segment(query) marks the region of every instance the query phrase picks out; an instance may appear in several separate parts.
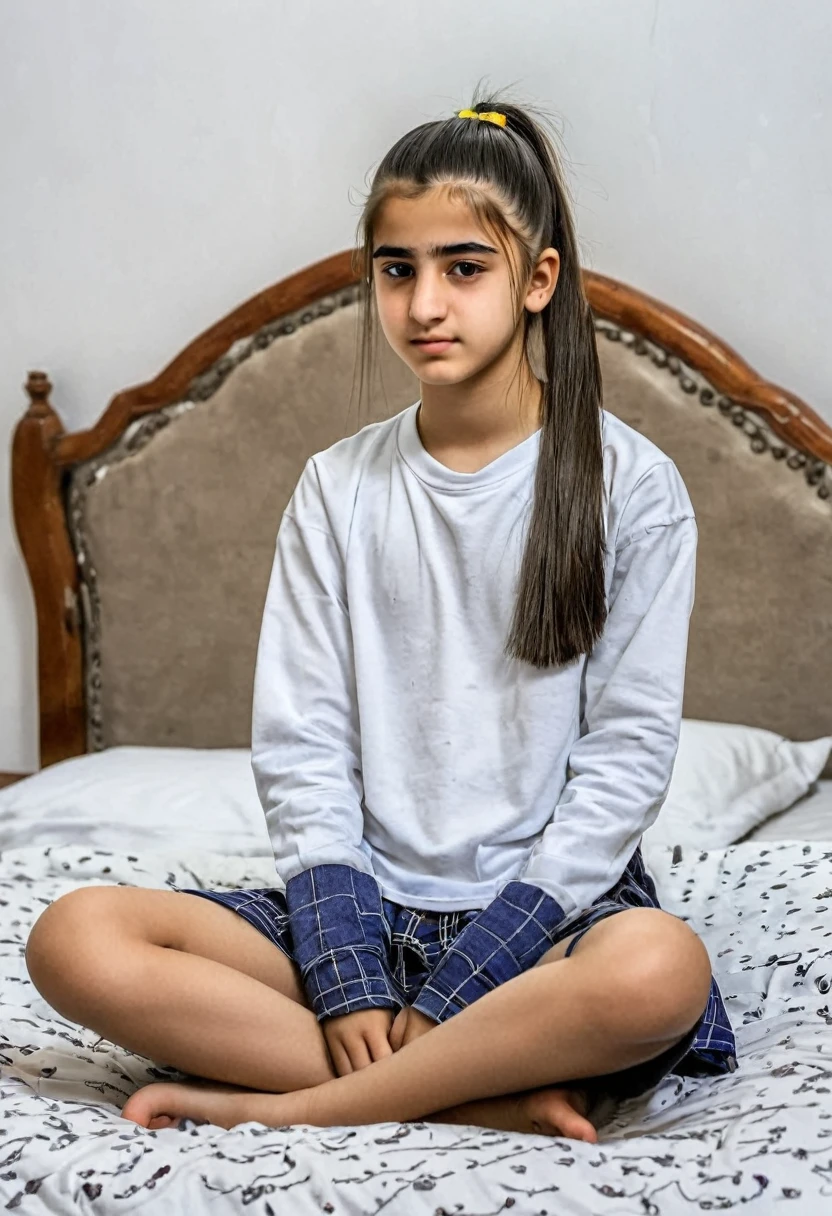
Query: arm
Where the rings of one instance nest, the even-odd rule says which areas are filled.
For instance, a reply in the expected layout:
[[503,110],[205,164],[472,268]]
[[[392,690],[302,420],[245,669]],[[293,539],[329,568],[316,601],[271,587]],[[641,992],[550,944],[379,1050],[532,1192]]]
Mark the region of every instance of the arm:
[[389,928],[383,913],[380,889],[373,875],[346,865],[326,863],[301,872],[289,881],[286,890],[292,940],[307,996],[318,1020],[373,1008],[401,1009],[406,1003],[405,996],[389,969],[387,951]]
[[313,457],[307,464],[280,523],[259,642],[254,687],[252,734],[252,767],[275,857],[276,872],[285,884],[291,935],[305,990],[318,1020],[373,1007],[400,1008],[405,1003],[387,963],[389,928],[383,913],[381,895],[363,840],[362,782],[352,643],[341,556],[326,514]]
[[619,526],[604,634],[586,660],[583,676],[581,732],[569,755],[569,776],[550,820],[522,869],[462,932],[422,988],[413,1006],[439,1022],[500,984],[531,967],[576,918],[620,879],[645,830],[653,823],[666,796],[678,745],[689,622],[694,596],[697,529],[690,501],[675,466],[664,462],[645,473],[630,496]]

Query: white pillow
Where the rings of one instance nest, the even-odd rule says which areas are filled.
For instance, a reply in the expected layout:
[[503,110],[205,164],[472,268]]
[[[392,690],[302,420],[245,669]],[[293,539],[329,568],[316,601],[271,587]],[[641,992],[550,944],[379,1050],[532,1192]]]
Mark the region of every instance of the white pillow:
[[120,746],[59,762],[0,791],[0,849],[42,845],[85,844],[98,847],[129,850],[142,847],[165,852],[170,846],[249,856],[273,856],[264,817],[254,781],[249,749],[194,749]]
[[679,747],[666,800],[654,824],[643,834],[644,847],[687,845],[706,848],[728,847],[766,819],[792,806],[814,783],[825,766],[832,749],[832,736],[806,742],[793,742],[767,730],[740,725],[683,718],[681,725]]
[[[142,847],[158,850],[192,848],[246,856],[273,856],[251,768],[249,749],[195,749],[122,746],[54,764],[0,792],[0,849],[71,844],[127,850]],[[832,737],[794,744],[771,731],[738,725],[682,719],[678,752],[666,800],[654,824],[643,834],[644,849],[690,844],[696,847],[722,848],[736,841],[764,820],[792,806],[810,787],[821,772],[832,749]]]
[[783,840],[795,840],[832,841],[832,779],[821,779],[810,788],[809,792],[784,812],[775,815],[753,829],[745,839],[754,841]]

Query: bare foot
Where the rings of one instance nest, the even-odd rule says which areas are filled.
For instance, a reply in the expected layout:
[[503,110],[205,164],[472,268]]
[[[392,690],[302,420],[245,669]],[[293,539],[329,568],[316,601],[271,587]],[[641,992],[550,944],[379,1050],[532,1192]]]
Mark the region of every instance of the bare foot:
[[175,1127],[183,1117],[229,1129],[239,1124],[253,1121],[276,1127],[310,1122],[308,1096],[312,1090],[302,1090],[284,1094],[266,1093],[232,1087],[219,1082],[197,1080],[189,1083],[169,1082],[147,1084],[131,1095],[122,1109],[121,1116],[149,1129]]
[[586,1091],[578,1087],[552,1086],[522,1093],[471,1102],[436,1113],[418,1121],[464,1124],[532,1134],[558,1136],[596,1143],[598,1139],[595,1126],[586,1117],[589,1106],[589,1098]]
[[546,1087],[529,1093],[523,1100],[525,1108],[538,1134],[560,1136],[594,1143],[598,1141],[596,1128],[586,1116],[590,1106],[590,1097],[585,1089],[578,1087]]
[[[228,1129],[247,1122],[258,1122],[274,1128],[299,1124],[326,1125],[326,1120],[314,1108],[315,1087],[286,1093],[265,1093],[234,1087],[218,1082],[195,1079],[190,1083],[168,1082],[148,1084],[132,1094],[122,1109],[121,1116],[149,1129],[177,1127],[182,1117]],[[576,1139],[596,1143],[598,1138],[595,1127],[586,1117],[589,1101],[586,1091],[577,1087],[547,1087],[525,1093],[472,1102],[409,1122],[447,1122]]]

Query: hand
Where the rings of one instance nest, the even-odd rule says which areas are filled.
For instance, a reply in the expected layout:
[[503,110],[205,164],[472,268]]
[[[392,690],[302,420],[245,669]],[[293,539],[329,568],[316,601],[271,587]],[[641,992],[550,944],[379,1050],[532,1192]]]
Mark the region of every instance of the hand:
[[320,1023],[337,1077],[359,1070],[393,1052],[387,1037],[394,1019],[395,1010],[387,1008],[371,1008],[339,1016],[325,1019]]
[[409,1042],[419,1037],[437,1025],[435,1021],[419,1011],[411,1007],[405,1007],[400,1010],[393,1023],[389,1035],[389,1043],[394,1053]]

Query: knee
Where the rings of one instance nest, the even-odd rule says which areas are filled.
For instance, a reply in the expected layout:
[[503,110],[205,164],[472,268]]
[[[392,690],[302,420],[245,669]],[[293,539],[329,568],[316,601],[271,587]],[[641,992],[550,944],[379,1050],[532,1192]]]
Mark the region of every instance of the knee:
[[[642,1034],[660,1039],[684,1034],[704,1011],[710,993],[712,974],[710,959],[704,943],[684,921],[662,910],[640,909],[632,911],[627,944],[620,942],[615,965],[622,996]],[[627,928],[622,915],[621,931]]]
[[32,927],[25,948],[25,961],[29,976],[37,990],[55,1007],[59,1009],[58,1002],[64,1003],[71,991],[89,980],[87,957],[96,935],[96,927],[100,922],[103,901],[99,897],[102,892],[107,895],[107,888],[79,888],[60,896],[47,907]]
[[637,968],[639,985],[643,992],[642,1002],[665,1027],[667,1034],[684,1034],[704,1011],[710,992],[712,974],[710,960],[706,947],[698,936],[683,920],[663,912],[661,922],[655,917],[644,936],[643,951]]

